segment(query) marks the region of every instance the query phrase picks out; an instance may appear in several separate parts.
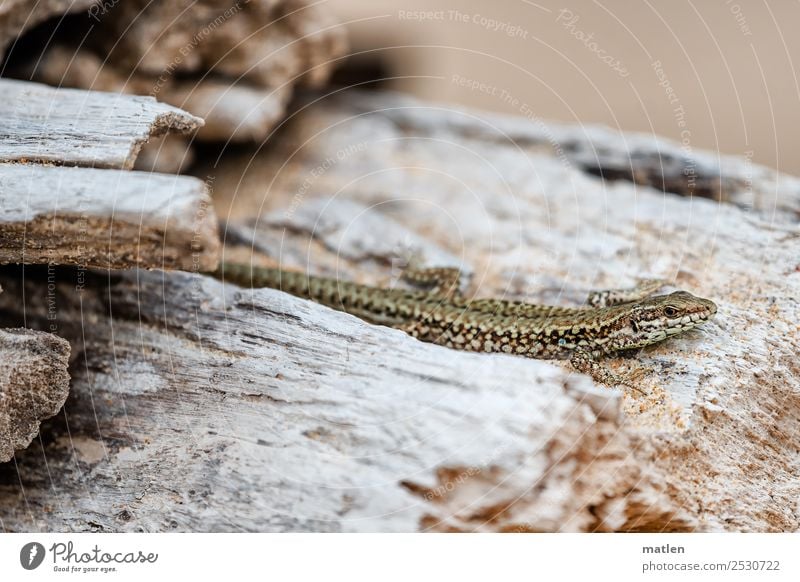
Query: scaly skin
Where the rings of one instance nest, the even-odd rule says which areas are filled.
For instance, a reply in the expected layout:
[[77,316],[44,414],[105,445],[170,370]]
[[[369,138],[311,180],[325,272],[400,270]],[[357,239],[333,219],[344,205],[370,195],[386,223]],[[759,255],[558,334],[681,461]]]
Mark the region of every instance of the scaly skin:
[[398,328],[423,341],[469,351],[506,353],[541,359],[569,359],[575,368],[606,384],[623,384],[627,383],[599,364],[598,359],[659,342],[704,323],[717,312],[714,302],[681,291],[662,296],[652,296],[665,282],[658,280],[644,280],[635,289],[600,291],[590,295],[588,307],[577,308],[537,305],[520,302],[487,299],[467,300],[458,293],[458,271],[453,269],[422,269],[412,271],[407,278],[417,284],[432,287],[429,291],[385,289],[276,269],[225,262],[215,274],[218,278],[246,287],[271,287],[350,313],[370,322]]

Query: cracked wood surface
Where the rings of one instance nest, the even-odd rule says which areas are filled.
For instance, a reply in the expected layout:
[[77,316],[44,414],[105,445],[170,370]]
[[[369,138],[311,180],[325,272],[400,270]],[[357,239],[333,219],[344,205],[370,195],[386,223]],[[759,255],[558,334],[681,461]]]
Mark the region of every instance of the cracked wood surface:
[[[0,78],[0,134],[0,263],[27,263],[70,264],[84,267],[127,268],[137,266],[208,271],[216,266],[220,244],[217,235],[217,226],[204,182],[193,178],[129,172],[142,145],[152,136],[192,130],[201,125],[202,120],[147,97],[131,97],[105,93],[56,89],[38,84]],[[7,461],[36,436],[40,421],[57,413],[67,396],[69,378],[67,372],[68,344],[53,334],[0,329],[0,462]],[[43,3],[41,10],[57,9],[61,3]],[[122,169],[97,169],[70,167],[75,165]],[[5,299],[25,302],[23,297],[13,296]],[[35,164],[31,162],[55,163],[59,166]],[[4,20],[0,12],[0,35]],[[49,324],[40,329],[54,331]]]
[[252,0],[232,3],[228,0],[197,0],[154,3],[149,0],[127,0],[106,11],[97,7],[90,13],[100,21],[88,18],[51,39],[41,50],[15,51],[12,65],[5,74],[59,86],[156,96],[160,100],[206,118],[207,124],[189,138],[170,137],[171,147],[161,151],[156,143],[145,147],[146,157],[137,169],[153,168],[172,173],[186,166],[194,141],[253,144],[263,142],[285,115],[287,105],[297,87],[317,87],[325,82],[346,51],[345,29],[335,21],[328,4],[306,0]]
[[[7,531],[260,531],[573,530],[654,527],[688,528],[692,521],[666,496],[656,467],[642,471],[631,463],[629,435],[620,430],[620,394],[592,387],[588,380],[535,360],[460,353],[418,342],[399,331],[367,324],[350,316],[270,290],[242,290],[205,277],[178,273],[129,273],[107,284],[86,285],[78,302],[72,273],[59,273],[57,300],[61,333],[73,340],[72,390],[63,422],[51,422],[42,448],[17,455],[17,465],[0,467],[0,523]],[[36,297],[29,295],[28,321],[47,318]],[[635,474],[636,490],[626,495],[629,504],[607,501],[623,494]],[[0,310],[4,318],[19,317],[14,305],[6,302]],[[18,294],[20,278],[3,277]],[[53,483],[44,471],[44,459],[57,480]],[[36,293],[32,272],[27,293]],[[81,326],[80,311],[92,327]]]
[[480,297],[502,297],[563,305],[582,301],[589,289],[629,286],[642,277],[667,278],[677,287],[714,300],[720,307],[716,318],[706,328],[607,364],[622,373],[646,371],[639,385],[650,394],[647,398],[624,397],[625,430],[643,439],[633,452],[643,468],[655,463],[665,474],[666,489],[697,521],[697,528],[713,530],[793,531],[800,527],[800,454],[794,437],[800,430],[800,368],[795,355],[800,351],[800,262],[800,238],[797,225],[800,196],[799,180],[733,158],[695,151],[688,157],[699,175],[720,176],[728,189],[710,199],[679,190],[671,193],[627,179],[601,180],[576,152],[602,152],[602,157],[646,173],[664,152],[678,155],[680,148],[663,140],[599,129],[551,124],[448,107],[390,94],[348,92],[301,108],[274,146],[254,155],[229,156],[215,168],[199,167],[215,177],[217,211],[232,223],[246,224],[253,242],[227,252],[245,255],[253,248],[265,255],[258,261],[371,284],[392,284],[400,243],[392,237],[376,246],[388,252],[382,259],[364,256],[352,242],[378,218],[390,218],[442,251],[458,258],[473,274],[469,292]]
[[[538,124],[381,95],[350,94],[303,109],[281,136],[261,153],[230,154],[202,175],[212,176],[230,257],[372,283],[391,284],[409,248],[429,260],[457,262],[472,272],[470,293],[567,304],[592,288],[626,286],[638,277],[659,276],[718,303],[720,313],[706,328],[607,364],[620,374],[643,369],[646,398],[601,387],[555,363],[447,350],[271,290],[242,290],[196,274],[131,272],[78,283],[81,272],[59,271],[54,300],[59,333],[73,343],[72,392],[64,417],[45,423],[42,449],[28,449],[0,469],[0,525],[7,530],[218,531],[399,531],[710,530],[793,531],[798,529],[800,403],[798,237],[792,218],[794,179],[753,170],[752,209],[733,195],[718,200],[674,195],[629,180],[601,181],[590,168],[561,156]],[[0,320],[7,325],[49,326],[44,269],[27,269],[24,283],[16,269],[0,270]],[[776,183],[783,197],[772,222],[768,203]],[[44,459],[59,478],[55,485],[44,467]]]
[[[205,184],[194,178],[128,172],[143,144],[154,136],[191,131],[202,125],[202,120],[151,98],[53,88],[35,83],[0,78],[0,218],[0,263],[39,263],[80,265],[84,267],[128,268],[136,266],[204,270],[215,268],[220,246]],[[68,345],[52,334],[0,329],[0,462],[8,461],[16,451],[29,444],[38,431],[40,421],[56,414],[67,396],[68,384],[67,363]],[[15,23],[7,17],[24,12],[24,7],[4,3],[0,11],[0,37]],[[46,2],[30,12],[31,23],[42,14],[69,8],[64,3]],[[78,1],[72,8],[89,6]],[[104,170],[69,166],[93,166]]]

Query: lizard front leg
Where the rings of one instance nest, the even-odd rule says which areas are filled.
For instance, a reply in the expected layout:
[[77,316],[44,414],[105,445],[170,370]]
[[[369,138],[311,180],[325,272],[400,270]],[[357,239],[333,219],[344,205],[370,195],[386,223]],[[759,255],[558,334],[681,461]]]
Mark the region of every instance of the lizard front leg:
[[642,389],[631,383],[635,378],[630,380],[616,374],[600,363],[590,351],[580,349],[574,351],[570,360],[571,365],[579,372],[587,374],[595,381],[609,386],[622,385],[632,388],[645,395],[645,393]]

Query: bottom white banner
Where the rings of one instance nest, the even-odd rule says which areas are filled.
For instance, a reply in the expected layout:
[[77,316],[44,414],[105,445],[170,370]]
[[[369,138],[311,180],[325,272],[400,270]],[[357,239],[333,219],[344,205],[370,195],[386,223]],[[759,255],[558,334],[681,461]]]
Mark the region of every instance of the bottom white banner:
[[431,579],[450,580],[480,580],[510,578],[537,579],[575,575],[594,580],[735,580],[800,580],[797,555],[800,542],[798,534],[335,534],[0,534],[0,571],[4,580],[92,579],[107,580],[141,580],[145,577],[183,579],[187,576],[225,576],[285,580],[325,579],[355,581]]

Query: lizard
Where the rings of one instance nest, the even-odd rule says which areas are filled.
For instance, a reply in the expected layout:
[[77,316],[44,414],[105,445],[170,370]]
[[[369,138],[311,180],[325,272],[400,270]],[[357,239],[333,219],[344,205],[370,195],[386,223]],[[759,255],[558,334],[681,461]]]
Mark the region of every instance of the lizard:
[[405,279],[423,289],[382,288],[274,268],[224,262],[213,275],[219,279],[245,287],[270,287],[355,315],[368,322],[398,328],[420,340],[467,351],[505,353],[540,359],[568,359],[575,369],[604,384],[634,386],[602,365],[601,359],[658,343],[706,322],[716,314],[717,306],[713,301],[680,290],[663,296],[654,294],[668,283],[659,279],[643,279],[634,288],[597,291],[590,294],[585,305],[578,307],[553,306],[497,299],[468,299],[460,293],[461,272],[454,268],[414,268],[403,273]]

